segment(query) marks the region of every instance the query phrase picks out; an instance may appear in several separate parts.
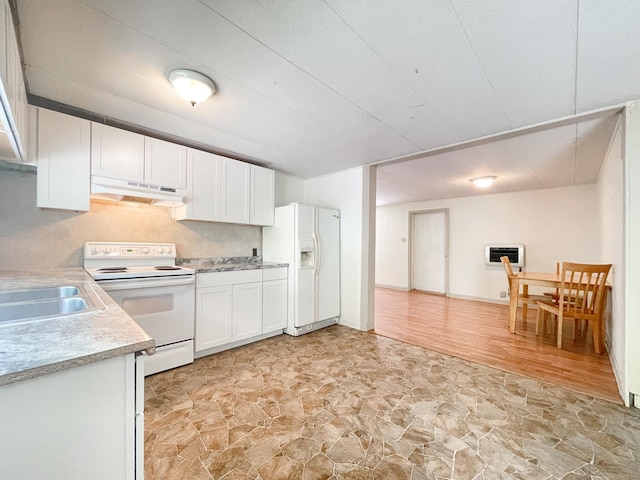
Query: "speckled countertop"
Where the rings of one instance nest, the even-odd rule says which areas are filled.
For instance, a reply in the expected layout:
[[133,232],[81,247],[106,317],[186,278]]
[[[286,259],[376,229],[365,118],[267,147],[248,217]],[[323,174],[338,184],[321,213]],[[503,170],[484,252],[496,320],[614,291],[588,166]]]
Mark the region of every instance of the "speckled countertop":
[[0,291],[51,286],[72,285],[87,287],[98,297],[104,309],[79,314],[36,320],[18,324],[0,325],[0,386],[11,383],[138,351],[155,352],[155,341],[142,329],[103,291],[83,269],[78,267],[45,269],[26,271],[0,271]]
[[197,273],[220,272],[229,271],[248,270],[274,268],[288,267],[288,263],[262,262],[262,256],[247,256],[245,257],[223,257],[201,258],[180,258],[176,259],[176,264],[185,267],[195,269]]

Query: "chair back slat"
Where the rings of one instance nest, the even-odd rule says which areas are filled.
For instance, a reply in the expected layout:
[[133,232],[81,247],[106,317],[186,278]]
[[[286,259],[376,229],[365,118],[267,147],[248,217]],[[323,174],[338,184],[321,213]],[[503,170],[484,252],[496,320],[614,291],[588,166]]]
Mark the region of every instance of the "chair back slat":
[[600,312],[604,291],[606,287],[606,279],[611,268],[610,264],[601,265],[591,264],[581,264],[569,262],[563,262],[562,267],[562,280],[561,289],[563,293],[559,298],[559,308],[571,316],[588,319],[593,317]]

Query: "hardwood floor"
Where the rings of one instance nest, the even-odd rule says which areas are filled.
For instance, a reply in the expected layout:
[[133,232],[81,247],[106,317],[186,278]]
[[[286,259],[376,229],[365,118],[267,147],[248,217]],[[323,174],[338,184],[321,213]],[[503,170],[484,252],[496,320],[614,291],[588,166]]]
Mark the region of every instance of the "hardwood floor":
[[413,291],[409,292],[384,288],[376,288],[375,333],[387,337],[496,368],[565,387],[577,391],[622,404],[608,355],[595,353],[590,329],[574,342],[571,338],[572,322],[566,322],[562,349],[558,349],[551,334],[535,337],[535,309],[530,309],[527,323],[523,323],[521,310],[519,309],[515,335],[508,332],[509,306],[467,300],[455,299]]

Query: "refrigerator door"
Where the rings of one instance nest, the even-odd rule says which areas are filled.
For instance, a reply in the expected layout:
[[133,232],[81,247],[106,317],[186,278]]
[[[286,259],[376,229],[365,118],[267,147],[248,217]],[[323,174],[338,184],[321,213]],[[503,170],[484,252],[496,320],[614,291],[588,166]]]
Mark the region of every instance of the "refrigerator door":
[[295,262],[295,299],[294,306],[295,310],[294,321],[294,327],[300,327],[316,322],[316,282],[315,267],[316,263],[315,220],[315,208],[307,205],[296,204],[295,225],[295,249],[296,255]]
[[340,219],[338,210],[318,208],[316,212],[317,246],[316,261],[317,307],[317,321],[338,317],[340,313],[340,276],[339,272],[340,260]]

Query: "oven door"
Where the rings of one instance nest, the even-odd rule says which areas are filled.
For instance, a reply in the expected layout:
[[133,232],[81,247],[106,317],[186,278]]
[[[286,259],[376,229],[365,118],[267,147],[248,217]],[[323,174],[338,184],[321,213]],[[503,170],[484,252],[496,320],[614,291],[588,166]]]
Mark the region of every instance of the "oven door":
[[97,282],[122,309],[130,316],[155,340],[158,347],[194,338],[195,313],[195,275],[189,275],[131,279],[103,280]]

